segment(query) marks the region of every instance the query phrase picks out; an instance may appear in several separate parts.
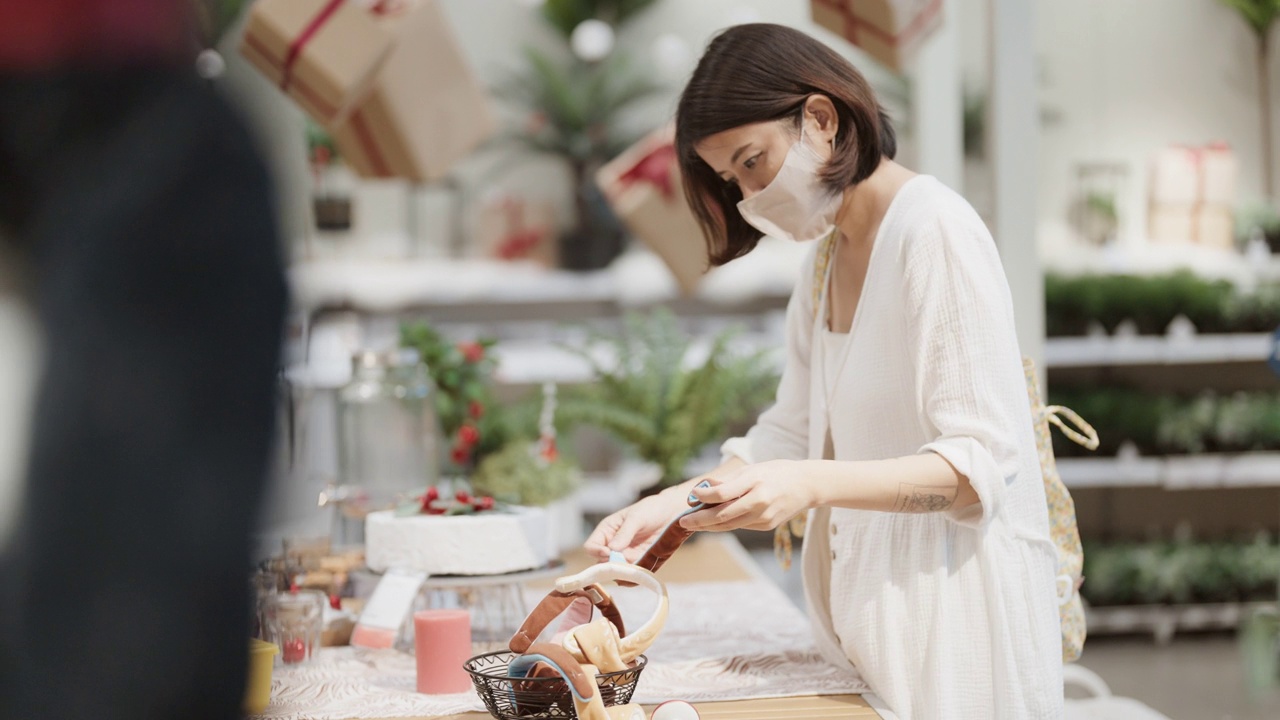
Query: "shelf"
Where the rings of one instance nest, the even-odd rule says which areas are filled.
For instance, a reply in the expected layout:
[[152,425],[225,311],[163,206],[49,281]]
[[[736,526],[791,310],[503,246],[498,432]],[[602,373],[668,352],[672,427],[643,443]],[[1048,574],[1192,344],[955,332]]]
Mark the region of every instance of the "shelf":
[[1089,337],[1051,338],[1046,341],[1045,352],[1046,364],[1052,368],[1153,365],[1202,364],[1267,361],[1271,354],[1272,337],[1270,333],[1177,336]]
[[1065,485],[1072,489],[1115,487],[1160,487],[1171,490],[1259,487],[1280,487],[1280,451],[1236,454],[1213,454],[1156,458],[1063,458],[1056,462]]
[[[313,260],[296,264],[288,270],[295,303],[300,309],[349,308],[371,312],[393,312],[407,309],[452,306],[489,307],[507,305],[605,303],[623,306],[639,306],[679,299],[678,288],[669,270],[655,254],[637,245],[605,269],[588,272],[549,269],[530,262],[506,262],[488,259],[432,258],[385,259],[360,258]],[[736,306],[759,300],[786,301],[795,285],[807,246],[781,241],[765,241],[749,255],[727,265],[712,269],[704,278],[693,299],[717,306]]]
[[1178,631],[1198,631],[1234,629],[1253,612],[1262,609],[1275,608],[1275,602],[1232,602],[1176,605],[1154,605],[1099,607],[1086,607],[1086,625],[1090,635],[1151,633],[1160,645],[1168,643]]

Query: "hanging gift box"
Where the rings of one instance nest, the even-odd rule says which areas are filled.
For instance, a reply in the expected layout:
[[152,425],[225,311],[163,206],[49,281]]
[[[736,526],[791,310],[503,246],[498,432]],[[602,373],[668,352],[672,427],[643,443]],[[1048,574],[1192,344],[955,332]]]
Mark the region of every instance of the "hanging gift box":
[[487,95],[472,72],[436,1],[432,0],[405,0],[375,3],[370,10],[375,20],[395,38],[395,47],[373,81],[373,88],[334,135],[342,157],[359,175],[371,178],[399,177],[419,182],[433,182],[445,176],[453,166],[494,133],[496,126]]
[[900,72],[925,39],[940,26],[942,17],[942,0],[809,0],[813,19],[818,24],[841,36],[888,68]]
[[692,296],[709,266],[707,248],[703,234],[684,196],[674,145],[674,126],[667,126],[647,136],[600,169],[595,177],[610,205],[631,231],[664,261],[684,294]]
[[477,217],[473,247],[481,257],[509,261],[531,261],[547,267],[555,267],[558,262],[555,211],[550,203],[530,202],[522,198],[502,195],[491,198],[482,204]]
[[240,51],[245,58],[317,121],[329,128],[337,126],[371,88],[374,76],[391,51],[394,39],[367,11],[346,0],[259,0],[251,6]]

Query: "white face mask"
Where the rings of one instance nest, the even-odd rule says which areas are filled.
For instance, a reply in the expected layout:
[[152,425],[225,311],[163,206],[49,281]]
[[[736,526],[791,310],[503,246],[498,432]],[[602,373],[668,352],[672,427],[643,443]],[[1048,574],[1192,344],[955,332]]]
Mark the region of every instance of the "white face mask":
[[842,193],[831,193],[817,174],[825,161],[804,141],[803,128],[800,140],[792,146],[773,180],[760,192],[738,203],[737,207],[743,219],[766,235],[798,242],[814,240],[824,237],[833,230],[836,215],[842,200]]

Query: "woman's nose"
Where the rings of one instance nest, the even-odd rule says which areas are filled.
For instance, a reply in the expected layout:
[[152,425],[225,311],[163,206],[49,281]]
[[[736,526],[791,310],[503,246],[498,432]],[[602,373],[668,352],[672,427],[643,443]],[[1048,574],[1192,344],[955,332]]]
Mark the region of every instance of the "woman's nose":
[[744,183],[740,185],[740,190],[744,201],[759,193],[761,189]]

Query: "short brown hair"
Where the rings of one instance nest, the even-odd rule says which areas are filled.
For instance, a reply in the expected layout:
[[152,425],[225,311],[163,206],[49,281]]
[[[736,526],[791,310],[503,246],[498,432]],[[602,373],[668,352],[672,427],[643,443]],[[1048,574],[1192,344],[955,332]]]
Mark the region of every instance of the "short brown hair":
[[743,198],[737,185],[725,182],[695,151],[694,146],[711,135],[745,125],[795,116],[798,129],[804,100],[816,93],[829,97],[837,111],[838,125],[832,158],[820,172],[827,186],[836,193],[867,178],[878,166],[882,157],[894,158],[897,142],[891,121],[864,77],[852,64],[824,44],[795,29],[773,24],[758,23],[732,26],[715,37],[700,60],[679,101],[676,122],[676,145],[685,194],[704,232],[712,265],[722,265],[753,250],[762,234],[742,218],[735,205]]

